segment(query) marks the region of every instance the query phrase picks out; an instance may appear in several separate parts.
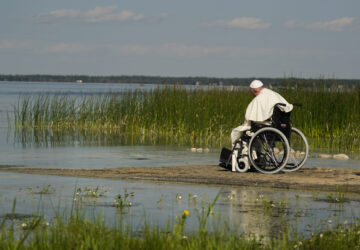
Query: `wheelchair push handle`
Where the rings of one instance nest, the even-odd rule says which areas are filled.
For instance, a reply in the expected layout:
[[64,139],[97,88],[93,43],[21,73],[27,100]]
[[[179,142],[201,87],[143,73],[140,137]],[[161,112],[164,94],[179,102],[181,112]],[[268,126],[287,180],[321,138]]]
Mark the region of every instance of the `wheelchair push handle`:
[[[303,105],[300,103],[292,103],[293,106],[301,107]],[[286,105],[287,104],[281,103],[277,103],[276,105],[285,107]]]

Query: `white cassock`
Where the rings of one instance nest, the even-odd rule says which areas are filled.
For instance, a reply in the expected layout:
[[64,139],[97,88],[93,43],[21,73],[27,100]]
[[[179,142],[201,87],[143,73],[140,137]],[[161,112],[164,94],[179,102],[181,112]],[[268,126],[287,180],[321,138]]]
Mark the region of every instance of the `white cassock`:
[[279,106],[280,110],[284,112],[289,112],[293,109],[293,105],[288,103],[282,96],[274,91],[270,90],[271,89],[264,88],[249,104],[246,110],[245,117],[245,122],[241,125],[233,130],[231,134],[231,139],[233,143],[240,138],[243,132],[251,128],[251,121],[261,123],[267,120],[272,117],[274,107],[276,104],[281,103],[285,104],[287,106]]

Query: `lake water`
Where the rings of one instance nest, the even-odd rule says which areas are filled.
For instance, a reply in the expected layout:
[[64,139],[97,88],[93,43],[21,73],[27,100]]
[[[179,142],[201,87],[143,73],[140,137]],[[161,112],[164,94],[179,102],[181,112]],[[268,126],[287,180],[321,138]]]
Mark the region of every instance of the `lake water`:
[[[185,209],[190,210],[189,228],[196,228],[196,213],[204,207],[219,193],[221,194],[216,206],[216,212],[213,218],[231,222],[232,227],[244,231],[252,231],[257,234],[274,235],[283,225],[294,227],[301,232],[308,233],[318,227],[330,227],[336,220],[349,222],[360,215],[358,209],[360,197],[352,196],[344,203],[338,205],[328,198],[330,194],[309,192],[293,192],[277,190],[251,188],[177,184],[142,182],[49,176],[6,173],[0,173],[0,216],[10,213],[14,197],[18,200],[16,212],[20,214],[31,214],[39,208],[50,218],[55,214],[52,204],[59,202],[62,209],[72,205],[75,187],[104,187],[106,195],[95,200],[97,206],[86,206],[89,211],[104,213],[110,223],[118,212],[113,206],[114,195],[123,193],[125,189],[136,193],[132,200],[133,205],[124,215],[127,221],[135,227],[144,221],[144,213],[151,223],[163,225],[172,220]],[[14,139],[14,132],[8,129],[8,116],[12,117],[13,106],[17,104],[20,97],[47,94],[55,95],[62,93],[77,97],[115,92],[119,93],[137,88],[147,90],[154,88],[158,85],[146,84],[142,86],[140,84],[50,83],[0,82],[0,165],[31,167],[96,169],[143,166],[169,166],[199,164],[218,164],[220,149],[212,149],[206,153],[193,153],[186,147],[174,146],[120,145],[96,145],[83,143],[76,141],[53,146],[38,144],[24,144]],[[342,160],[310,158],[304,167],[323,167],[360,168],[359,160]],[[50,195],[40,195],[35,192],[49,185],[55,190]],[[268,201],[273,201],[274,207],[267,207]],[[196,199],[188,194],[196,195]],[[182,199],[177,199],[181,193]]]

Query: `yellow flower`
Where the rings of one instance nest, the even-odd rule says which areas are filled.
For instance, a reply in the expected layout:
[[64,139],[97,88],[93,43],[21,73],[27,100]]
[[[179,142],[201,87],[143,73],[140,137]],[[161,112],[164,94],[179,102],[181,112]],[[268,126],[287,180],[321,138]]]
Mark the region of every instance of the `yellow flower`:
[[188,210],[184,210],[183,213],[183,215],[188,216],[189,215],[189,211]]

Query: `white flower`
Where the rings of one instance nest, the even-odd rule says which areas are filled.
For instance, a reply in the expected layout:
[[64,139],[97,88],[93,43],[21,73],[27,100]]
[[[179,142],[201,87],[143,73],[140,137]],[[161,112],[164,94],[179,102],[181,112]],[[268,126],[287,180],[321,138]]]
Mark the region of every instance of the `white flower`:
[[22,228],[26,228],[27,226],[27,224],[25,223],[23,223],[21,224]]
[[323,234],[320,234],[320,238],[324,237],[323,236]]
[[328,223],[331,224],[332,222],[332,220],[328,220]]
[[182,199],[182,196],[180,195],[179,194],[177,198],[180,200]]

